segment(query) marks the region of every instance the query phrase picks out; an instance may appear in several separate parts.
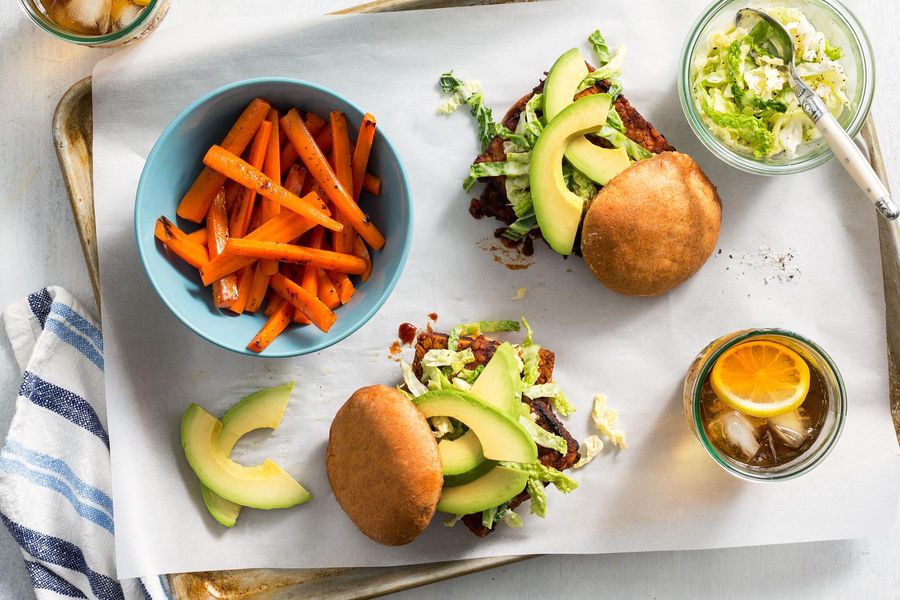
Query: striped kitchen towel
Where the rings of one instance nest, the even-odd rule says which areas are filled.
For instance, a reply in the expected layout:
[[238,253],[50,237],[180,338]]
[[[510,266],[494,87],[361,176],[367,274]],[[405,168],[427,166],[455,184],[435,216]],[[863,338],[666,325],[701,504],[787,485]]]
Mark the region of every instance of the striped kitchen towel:
[[139,599],[163,600],[172,597],[164,576],[118,581],[115,577],[114,523],[104,384],[103,337],[94,319],[62,288],[49,286],[8,307],[3,314],[6,330],[22,374],[15,412],[0,458],[0,518],[20,546],[38,600],[54,598]]

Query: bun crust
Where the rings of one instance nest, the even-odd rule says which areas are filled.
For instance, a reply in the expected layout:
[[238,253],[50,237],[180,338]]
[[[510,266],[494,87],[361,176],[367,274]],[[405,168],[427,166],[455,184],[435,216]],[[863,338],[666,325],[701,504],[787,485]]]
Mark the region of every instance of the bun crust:
[[713,251],[719,236],[722,208],[716,189],[691,157],[677,152],[665,152],[634,164],[603,187],[592,202],[584,219],[581,242],[581,250],[586,264],[598,280],[613,291],[628,295],[653,296],[665,293],[684,282],[700,269]]
[[442,465],[436,441],[425,418],[406,397],[395,388],[378,385],[358,389],[338,411],[331,425],[326,454],[327,476],[336,499],[353,523],[370,538],[384,545],[400,545],[408,543],[418,536],[430,523],[441,495],[443,482]]

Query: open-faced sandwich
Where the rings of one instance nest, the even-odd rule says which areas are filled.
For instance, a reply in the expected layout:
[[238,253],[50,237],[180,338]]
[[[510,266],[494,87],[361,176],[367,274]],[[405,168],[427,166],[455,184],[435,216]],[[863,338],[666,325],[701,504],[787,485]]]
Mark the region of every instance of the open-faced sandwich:
[[518,344],[487,338],[484,333],[519,330],[516,321],[482,322],[456,326],[448,335],[425,330],[418,335],[413,365],[401,362],[404,383],[401,387],[373,386],[360,389],[339,409],[331,426],[326,458],[328,476],[334,495],[351,520],[369,537],[388,546],[408,543],[425,529],[437,511],[448,514],[447,526],[460,521],[481,538],[503,523],[515,527],[523,525],[516,507],[529,500],[532,514],[546,515],[548,483],[567,494],[578,485],[562,471],[591,459],[600,449],[594,444],[586,445],[584,458],[579,453],[579,445],[562,424],[556,414],[567,415],[574,409],[553,381],[554,353],[535,344],[525,320],[526,338]]
[[465,103],[477,121],[482,149],[463,185],[468,192],[480,180],[486,184],[480,196],[471,200],[470,213],[475,217],[492,216],[506,224],[495,233],[530,254],[535,238],[543,238],[552,249],[563,256],[580,253],[597,279],[615,291],[632,295],[657,295],[683,283],[703,265],[717,243],[722,209],[715,189],[692,158],[678,152],[624,97],[619,79],[624,54],[622,48],[612,53],[598,30],[589,37],[598,66],[589,65],[577,47],[558,58],[543,81],[511,107],[499,124],[493,121],[490,109],[485,106],[479,83],[462,81],[449,71],[439,79],[442,90],[452,95],[438,112],[449,114]]

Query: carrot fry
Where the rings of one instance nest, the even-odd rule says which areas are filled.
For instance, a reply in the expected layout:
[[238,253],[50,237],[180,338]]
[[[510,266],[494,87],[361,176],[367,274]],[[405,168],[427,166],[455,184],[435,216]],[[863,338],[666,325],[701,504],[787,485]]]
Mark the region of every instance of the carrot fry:
[[[271,109],[267,120],[272,124],[272,132],[269,137],[269,141],[267,146],[263,172],[277,184],[281,185],[281,177],[282,173],[280,165],[279,126],[279,113],[275,108]],[[265,197],[261,204],[261,221],[265,222],[280,212],[280,205]]]
[[[330,121],[332,125],[332,134],[333,150],[332,154],[335,173],[338,180],[345,189],[352,192],[353,188],[350,142],[346,117],[341,111],[331,111],[330,116]],[[345,228],[333,235],[333,248],[336,252],[351,253],[355,232],[348,217],[342,212],[338,211],[335,217]]]
[[[315,143],[296,110],[292,109],[280,121],[288,138],[296,148],[301,159],[310,173],[333,203],[338,211],[342,212],[369,245],[376,249],[382,248],[385,241],[382,235],[349,195],[347,191],[337,179],[321,150]],[[341,227],[329,229],[341,231]]]
[[307,112],[304,118],[304,122],[312,135],[316,136],[320,132],[327,126],[328,122],[327,120],[316,114],[311,112]]
[[[239,203],[233,213],[229,225],[232,237],[243,237],[250,227],[251,217],[256,197],[256,193],[252,186],[246,186],[241,194]],[[248,157],[249,165],[258,169],[262,167],[271,131],[271,125],[268,121],[264,121],[254,138]]]
[[204,164],[254,190],[265,197],[273,200],[289,210],[309,219],[315,223],[338,232],[342,227],[339,223],[328,216],[327,209],[324,203],[316,196],[300,198],[289,192],[266,176],[260,171],[240,158],[218,146],[212,146],[204,158]]
[[[204,219],[214,198],[225,182],[225,177],[211,169],[205,167],[196,178],[188,191],[181,200],[177,209],[178,216],[191,221],[199,223]],[[255,98],[245,109],[222,141],[221,146],[230,152],[239,155],[243,153],[261,124],[269,113],[270,104],[264,100]]]
[[339,297],[341,304],[346,304],[356,292],[355,288],[349,278],[346,274],[333,271],[326,271],[326,273],[334,285]]
[[376,129],[376,118],[367,112],[361,123],[356,145],[352,159],[353,199],[358,201],[360,196],[365,178],[366,170]]
[[[301,284],[302,271],[294,267],[296,266],[286,263],[279,263],[279,272],[285,277],[293,281],[299,285]],[[294,310],[293,320],[296,324],[307,325],[311,323],[310,319],[300,310]],[[273,291],[270,285],[270,290]],[[275,296],[278,296],[277,291]]]
[[246,302],[245,309],[246,312],[256,312],[261,306],[268,288],[271,273],[266,273],[264,269],[263,261],[258,262],[254,271],[252,281]]
[[157,219],[155,229],[155,237],[163,243],[166,247],[193,267],[200,268],[209,262],[208,251],[205,247],[193,241],[164,215]]
[[353,251],[352,253],[356,256],[363,259],[366,263],[366,270],[361,275],[361,281],[365,282],[369,279],[372,269],[372,261],[367,247],[361,237],[357,234],[354,240]]
[[294,308],[303,312],[313,324],[324,332],[328,331],[336,320],[336,316],[332,310],[316,297],[303,288],[280,273],[271,276],[270,284],[272,288],[289,302]]
[[291,321],[295,308],[290,304],[284,301],[273,313],[263,327],[248,345],[247,348],[254,352],[260,353],[274,341],[286,328]]
[[318,289],[318,298],[329,308],[333,310],[341,306],[340,298],[338,293],[325,271],[321,269],[317,269]]
[[238,299],[227,309],[239,315],[245,311],[247,301],[249,297],[253,281],[254,268],[251,264],[242,269],[237,276],[238,286]]
[[[298,154],[292,144],[288,141],[286,145],[282,148],[280,162],[283,175],[291,165],[295,163],[298,158]],[[320,134],[327,124],[325,120],[313,113],[307,113],[304,122],[311,133],[314,137]],[[280,130],[280,134],[284,134],[284,130]]]
[[[318,284],[317,269],[319,268],[312,264],[308,264],[303,267],[303,271],[300,284],[311,293],[317,294],[318,290]],[[324,243],[325,231],[321,228],[316,228],[308,235],[308,246],[313,249],[321,249]]]
[[[332,142],[331,125],[329,122],[323,130],[316,135],[313,135],[313,139],[324,155],[328,155],[332,150],[333,144]],[[299,152],[298,157],[299,159]]]
[[[314,227],[314,223],[289,211],[284,211],[243,238],[249,240],[261,240],[279,242],[287,242],[295,239]],[[204,285],[210,285],[213,281],[253,263],[258,259],[250,257],[222,254],[200,269],[201,277]]]
[[277,310],[286,302],[281,296],[277,294],[269,287],[267,294],[267,304],[263,314],[268,317],[272,315]]
[[233,180],[227,180],[223,189],[225,194],[226,206],[229,217],[234,213],[237,206],[239,205],[241,197],[245,188]]
[[[229,235],[227,219],[224,189],[215,196],[206,219],[207,243],[209,255],[213,259],[223,251]],[[227,308],[233,305],[238,299],[238,289],[235,275],[230,274],[213,282],[212,288],[214,305],[219,308]]]
[[207,246],[208,234],[207,229],[204,227],[202,228],[188,234],[187,233],[187,237],[192,241],[203,246]]
[[381,196],[381,180],[376,176],[369,173],[366,173],[363,183],[363,187],[366,191],[375,196]]
[[365,260],[352,255],[312,248],[291,244],[235,238],[231,238],[226,245],[224,253],[261,259],[270,259],[293,263],[310,264],[329,270],[352,274],[362,274],[366,268]]
[[300,196],[304,184],[306,180],[307,172],[305,168],[295,163],[288,171],[284,183],[284,188],[293,194]]

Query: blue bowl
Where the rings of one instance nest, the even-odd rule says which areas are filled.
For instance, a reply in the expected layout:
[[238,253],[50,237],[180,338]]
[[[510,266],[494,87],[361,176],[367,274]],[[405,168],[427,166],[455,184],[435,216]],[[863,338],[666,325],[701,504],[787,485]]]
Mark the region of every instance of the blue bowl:
[[[375,200],[364,191],[359,203],[387,239],[383,250],[372,252],[373,270],[370,279],[363,284],[354,278],[357,291],[349,303],[337,309],[338,319],[327,334],[312,326],[291,326],[260,354],[249,351],[246,346],[267,321],[261,312],[238,316],[218,309],[213,305],[210,289],[203,287],[197,271],[169,252],[154,236],[155,221],[162,214],[174,221],[177,204],[202,167],[202,158],[210,146],[219,143],[243,109],[255,97],[265,98],[282,112],[294,107],[326,116],[330,111],[339,110],[346,113],[353,138],[364,114],[358,107],[332,91],[308,82],[283,78],[261,78],[237,82],[208,93],[181,112],[163,132],[147,158],[137,190],[134,221],[138,252],[151,283],[166,306],[190,329],[216,345],[243,354],[266,357],[290,357],[322,350],[349,336],[369,320],[389,297],[405,266],[412,239],[412,203],[406,174],[396,150],[380,128],[376,134],[368,169],[382,179],[382,195]],[[189,233],[197,228],[197,224],[179,220],[177,225]]]

